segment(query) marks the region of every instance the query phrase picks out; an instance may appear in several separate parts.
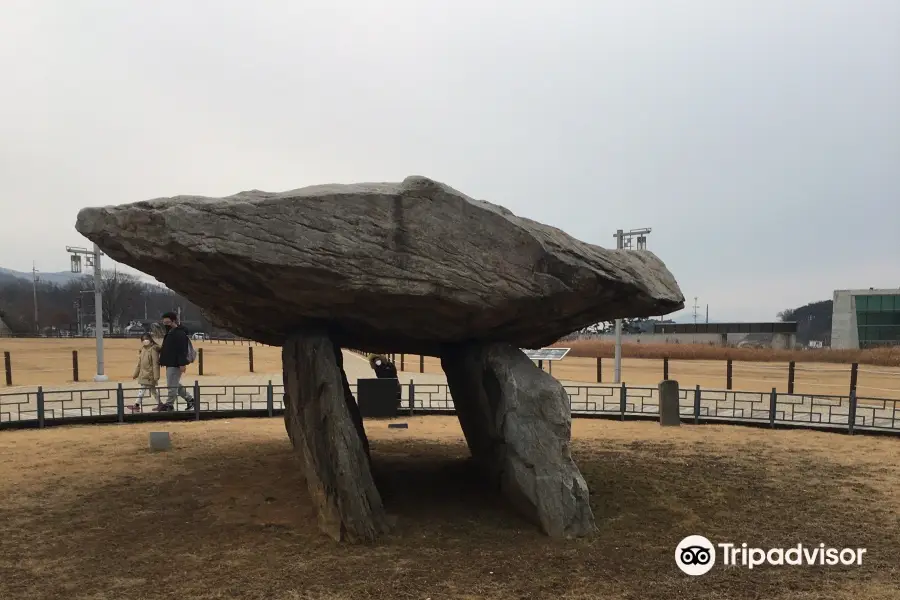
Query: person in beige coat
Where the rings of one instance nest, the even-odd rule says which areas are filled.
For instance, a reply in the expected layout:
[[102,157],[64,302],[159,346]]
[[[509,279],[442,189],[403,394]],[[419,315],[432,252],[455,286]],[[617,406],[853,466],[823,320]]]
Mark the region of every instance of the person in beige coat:
[[148,394],[152,395],[159,405],[160,398],[157,386],[160,376],[160,370],[159,359],[160,349],[148,332],[141,336],[142,347],[139,351],[139,358],[132,378],[137,380],[141,387],[138,392],[137,401],[132,407],[132,411],[140,411],[143,398]]

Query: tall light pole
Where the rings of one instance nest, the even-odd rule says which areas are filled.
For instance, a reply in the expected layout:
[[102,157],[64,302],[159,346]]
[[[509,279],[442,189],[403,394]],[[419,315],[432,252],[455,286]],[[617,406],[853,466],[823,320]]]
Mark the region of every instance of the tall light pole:
[[39,319],[38,306],[36,290],[36,285],[39,280],[38,273],[34,261],[33,266],[32,272],[33,278],[33,294],[34,316],[34,321],[35,333],[40,334]]
[[86,259],[86,265],[94,268],[95,323],[96,348],[97,362],[97,372],[93,380],[99,382],[107,381],[108,377],[104,373],[103,334],[102,301],[102,282],[101,259],[102,253],[95,242],[92,251],[84,248],[72,247],[65,247],[71,255],[71,273],[82,273],[81,261],[83,255]]
[[[646,237],[651,231],[650,227],[641,229],[635,229],[625,232],[619,228],[614,236],[617,240],[617,250],[632,249],[632,238],[636,237],[637,250],[646,250]],[[622,319],[615,319],[615,356],[614,379],[615,384],[621,383],[622,325]]]

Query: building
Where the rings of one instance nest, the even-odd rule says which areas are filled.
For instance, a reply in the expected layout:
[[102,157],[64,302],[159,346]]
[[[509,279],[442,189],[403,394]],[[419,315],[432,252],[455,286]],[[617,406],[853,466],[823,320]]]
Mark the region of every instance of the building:
[[699,323],[693,324],[659,323],[655,325],[653,335],[642,335],[644,343],[702,343],[721,346],[760,347],[780,349],[789,349],[796,346],[797,322],[735,322],[733,323]]
[[831,347],[837,349],[862,349],[883,346],[900,345],[900,289],[877,289],[871,288],[867,290],[835,290],[833,298],[833,305]]
[[[650,321],[653,329],[636,333],[622,333],[623,343],[632,344],[636,343],[657,344],[701,344],[717,346],[758,347],[767,348],[792,348],[796,345],[797,322],[731,323],[704,323],[690,324]],[[615,341],[615,335],[610,333],[581,336],[574,339],[588,339],[606,341]]]

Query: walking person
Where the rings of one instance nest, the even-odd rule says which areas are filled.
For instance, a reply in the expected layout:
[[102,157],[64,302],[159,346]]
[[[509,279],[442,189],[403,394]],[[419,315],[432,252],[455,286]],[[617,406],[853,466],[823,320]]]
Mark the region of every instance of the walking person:
[[377,378],[397,378],[397,370],[393,363],[384,356],[376,354],[369,355],[369,363],[371,367],[375,372]]
[[136,402],[131,408],[133,412],[141,412],[143,398],[148,395],[152,395],[156,400],[159,406],[160,398],[157,387],[160,377],[160,366],[159,362],[160,348],[149,333],[141,335],[141,348],[138,352],[138,361],[132,378],[137,380],[140,387]]
[[194,399],[181,384],[181,377],[192,360],[189,354],[192,348],[186,329],[178,321],[178,316],[173,312],[168,312],[162,315],[162,322],[166,330],[160,353],[159,364],[165,368],[167,390],[167,401],[158,405],[154,411],[172,411],[178,396],[184,398],[187,403],[187,410],[192,410],[194,406]]

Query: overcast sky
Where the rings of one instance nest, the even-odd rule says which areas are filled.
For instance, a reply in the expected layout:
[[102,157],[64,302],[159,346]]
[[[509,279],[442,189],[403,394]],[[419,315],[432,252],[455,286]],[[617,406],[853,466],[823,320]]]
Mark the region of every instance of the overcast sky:
[[900,287],[900,3],[896,0],[536,0],[176,1],[2,0],[0,126],[0,267],[60,271],[69,268],[64,246],[88,243],[74,230],[75,214],[83,206],[123,203],[179,194],[226,195],[253,188],[277,192],[317,183],[400,180],[410,174],[425,175],[533,219],[554,225],[585,241],[613,247],[616,228],[652,227],[648,245],[669,265],[691,306],[694,296],[714,320],[772,320],[781,309],[831,297],[834,288]]

